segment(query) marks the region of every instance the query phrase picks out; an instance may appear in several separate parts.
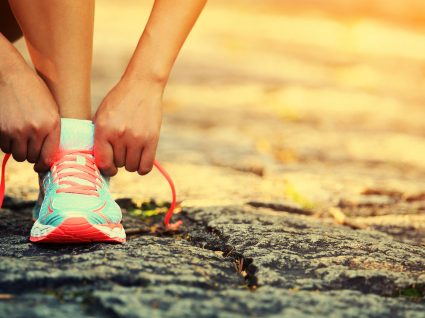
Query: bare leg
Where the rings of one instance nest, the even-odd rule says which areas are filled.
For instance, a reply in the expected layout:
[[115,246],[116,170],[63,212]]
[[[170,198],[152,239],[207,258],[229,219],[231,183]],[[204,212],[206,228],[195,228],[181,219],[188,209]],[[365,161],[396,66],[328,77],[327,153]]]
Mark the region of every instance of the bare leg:
[[34,66],[49,88],[59,107],[61,117],[83,119],[91,119],[91,100],[90,91],[94,13],[94,0],[10,0],[10,5],[24,35]]

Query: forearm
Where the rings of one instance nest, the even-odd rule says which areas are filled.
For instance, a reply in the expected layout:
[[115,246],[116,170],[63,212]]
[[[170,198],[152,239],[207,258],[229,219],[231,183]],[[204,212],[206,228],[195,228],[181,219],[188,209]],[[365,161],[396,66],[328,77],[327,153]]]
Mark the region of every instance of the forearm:
[[16,72],[20,72],[26,65],[26,64],[22,56],[14,46],[0,33],[0,80],[4,80],[8,75]]
[[124,77],[129,79],[155,82],[161,85],[165,85],[173,65],[182,46],[203,8],[207,0],[174,1],[164,0],[155,0],[153,8],[147,24],[125,73]]

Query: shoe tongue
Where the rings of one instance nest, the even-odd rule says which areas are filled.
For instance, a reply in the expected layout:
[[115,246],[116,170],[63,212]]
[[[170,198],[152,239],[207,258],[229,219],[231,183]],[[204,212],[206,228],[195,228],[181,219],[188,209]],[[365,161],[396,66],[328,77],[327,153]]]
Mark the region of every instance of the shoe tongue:
[[[94,136],[94,124],[89,120],[85,120],[62,118],[61,123],[60,151],[67,150],[93,150]],[[92,185],[89,181],[76,177],[71,176],[63,178],[84,185]],[[82,155],[75,153],[76,159],[77,160],[72,162],[77,165],[85,166],[86,162],[86,158]],[[63,170],[63,172],[70,172],[81,173],[81,171],[77,168],[68,168]],[[67,185],[63,186],[67,188]]]
[[89,120],[82,120],[76,119],[62,118],[61,123],[60,150],[93,150],[94,136],[94,124]]

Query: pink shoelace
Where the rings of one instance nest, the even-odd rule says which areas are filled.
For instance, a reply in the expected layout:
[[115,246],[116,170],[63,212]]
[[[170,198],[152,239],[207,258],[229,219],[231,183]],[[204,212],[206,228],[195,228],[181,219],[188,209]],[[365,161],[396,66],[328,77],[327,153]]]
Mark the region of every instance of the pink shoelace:
[[[61,185],[67,185],[67,187],[63,187],[56,190],[56,193],[67,193],[80,194],[99,197],[99,194],[95,186],[102,187],[102,181],[95,165],[95,161],[91,151],[85,150],[78,151],[74,150],[63,151],[60,156],[61,158],[54,163],[51,170],[52,171],[53,181]],[[80,183],[71,180],[66,177],[72,177],[84,180],[86,180],[88,185],[84,185]],[[77,156],[84,159],[84,165],[77,163]],[[63,171],[66,169],[71,171]]]
[[[67,187],[60,188],[55,192],[60,193],[73,193],[97,196],[99,196],[96,186],[101,187],[101,178],[96,169],[94,158],[91,151],[80,150],[78,151],[66,151],[62,153],[61,159],[55,162],[52,171],[54,181],[61,185],[67,185]],[[164,218],[164,224],[166,229],[175,230],[183,223],[180,220],[174,223],[170,223],[176,204],[176,193],[174,183],[172,179],[165,169],[155,160],[154,165],[160,172],[168,182],[172,193],[172,202]],[[11,154],[5,154],[2,162],[0,188],[0,208],[2,207],[4,199],[6,182],[5,179],[6,166]],[[63,178],[67,177],[73,177],[88,181],[85,185]],[[85,165],[77,164],[77,154],[85,159]],[[73,171],[64,172],[63,169],[73,169]]]

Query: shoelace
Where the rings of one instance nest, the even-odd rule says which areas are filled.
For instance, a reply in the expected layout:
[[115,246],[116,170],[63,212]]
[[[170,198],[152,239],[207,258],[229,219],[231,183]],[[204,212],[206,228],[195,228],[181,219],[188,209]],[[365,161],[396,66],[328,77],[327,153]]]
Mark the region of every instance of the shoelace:
[[[94,160],[90,151],[67,151],[59,161],[55,162],[55,166],[54,170],[55,178],[62,177],[77,177],[87,181],[92,185],[85,185],[69,180],[60,180],[58,184],[68,185],[68,187],[59,188],[56,192],[67,192],[94,195],[98,195],[96,185],[100,185],[100,179],[96,171]],[[165,169],[155,159],[154,165],[160,172],[168,182],[172,193],[172,202],[164,218],[164,224],[167,229],[173,230],[178,229],[183,222],[180,220],[174,223],[170,223],[176,204],[176,193],[174,183],[172,179]],[[11,154],[5,154],[2,162],[0,186],[0,208],[2,207],[4,199],[6,182],[5,179],[6,166]],[[64,163],[64,161],[76,161],[77,153],[85,159],[86,163],[84,166],[76,163]],[[63,170],[68,168],[76,169],[75,171],[69,172],[62,172]]]
[[[68,187],[61,187],[56,190],[56,193],[67,193],[80,194],[99,197],[99,194],[96,186],[102,187],[102,181],[95,165],[95,161],[92,152],[87,150],[70,150],[61,152],[60,159],[53,164],[52,169],[53,182],[56,182],[60,186],[66,185]],[[79,157],[83,160],[85,164],[79,164],[78,161]],[[79,180],[79,183],[70,179]],[[83,185],[81,181],[87,181]]]

